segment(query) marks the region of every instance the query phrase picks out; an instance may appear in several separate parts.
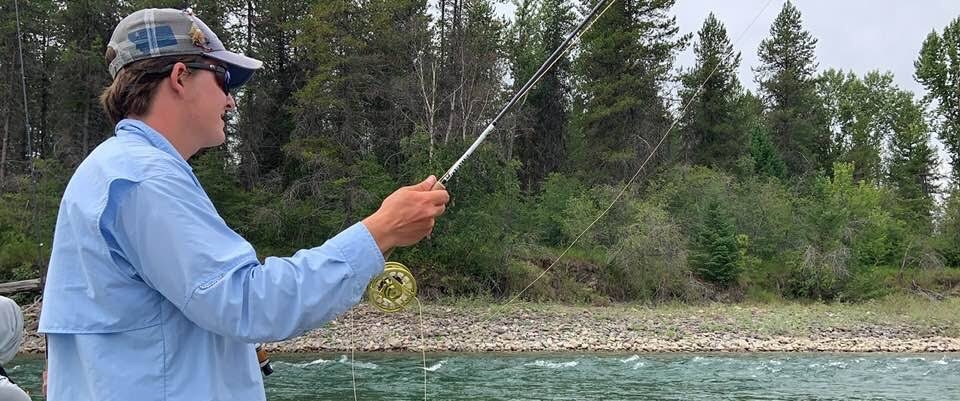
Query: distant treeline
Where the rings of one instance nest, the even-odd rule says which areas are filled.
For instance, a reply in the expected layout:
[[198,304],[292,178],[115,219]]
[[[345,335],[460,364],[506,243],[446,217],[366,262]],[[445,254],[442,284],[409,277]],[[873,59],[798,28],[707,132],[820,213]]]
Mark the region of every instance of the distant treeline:
[[[945,27],[933,27],[915,61],[915,78],[928,92],[922,99],[894,85],[892,74],[878,71],[861,75],[817,66],[816,39],[804,28],[799,7],[787,1],[758,49],[735,49],[722,22],[711,14],[696,35],[681,35],[671,11],[676,0],[619,0],[513,111],[448,185],[453,200],[430,240],[392,255],[413,270],[427,297],[472,296],[512,297],[538,276],[612,202],[647,159],[675,118],[680,121],[616,204],[523,298],[569,302],[680,301],[793,298],[856,301],[899,290],[943,293],[960,284],[960,201],[955,180],[937,175],[939,165],[952,161],[952,178],[960,174],[960,18]],[[142,7],[191,7],[229,46],[266,62],[253,81],[235,95],[239,108],[229,123],[227,144],[192,158],[191,165],[226,221],[255,245],[262,258],[316,245],[375,210],[390,190],[445,171],[597,0],[516,0],[515,16],[499,18],[492,0],[335,0],[293,1],[21,0],[19,39],[13,2],[0,3],[0,136],[0,281],[38,277],[48,259],[58,201],[73,169],[113,130],[96,101],[109,79],[103,54],[113,28],[122,16]],[[757,93],[745,90],[737,75],[741,51],[758,51]],[[676,68],[675,55],[692,45],[697,60],[691,68]],[[950,160],[938,160],[931,138],[944,143]],[[26,105],[21,86],[21,66],[26,84]]]

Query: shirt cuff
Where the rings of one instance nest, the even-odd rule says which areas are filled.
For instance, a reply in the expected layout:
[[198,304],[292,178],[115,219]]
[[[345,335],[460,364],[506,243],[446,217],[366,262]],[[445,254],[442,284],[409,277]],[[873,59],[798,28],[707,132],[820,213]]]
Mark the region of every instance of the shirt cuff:
[[365,285],[384,270],[385,259],[371,233],[362,223],[358,222],[331,239],[330,243],[338,249],[356,276],[358,281]]

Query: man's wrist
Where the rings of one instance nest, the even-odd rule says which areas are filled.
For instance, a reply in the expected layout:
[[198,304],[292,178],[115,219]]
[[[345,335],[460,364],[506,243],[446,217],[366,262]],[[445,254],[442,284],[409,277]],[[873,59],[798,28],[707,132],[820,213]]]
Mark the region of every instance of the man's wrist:
[[370,234],[373,238],[381,252],[381,253],[385,254],[395,247],[390,239],[389,230],[380,221],[375,215],[371,215],[363,220],[362,223],[367,229]]

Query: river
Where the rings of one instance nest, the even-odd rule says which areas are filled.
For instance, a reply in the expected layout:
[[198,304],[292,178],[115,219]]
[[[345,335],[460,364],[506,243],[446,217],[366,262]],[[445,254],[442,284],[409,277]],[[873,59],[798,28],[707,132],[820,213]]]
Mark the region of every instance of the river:
[[[427,398],[433,400],[797,400],[960,400],[960,354],[641,354],[506,354],[489,353],[485,354],[427,354]],[[348,356],[341,354],[307,354],[273,355],[274,374],[266,378],[267,399],[276,401],[351,400],[354,396],[352,373],[356,376],[356,394],[360,401],[419,400],[424,398],[423,364],[420,354],[379,354],[358,354],[352,366]],[[40,401],[38,381],[43,360],[35,357],[22,357],[8,364],[10,374]]]

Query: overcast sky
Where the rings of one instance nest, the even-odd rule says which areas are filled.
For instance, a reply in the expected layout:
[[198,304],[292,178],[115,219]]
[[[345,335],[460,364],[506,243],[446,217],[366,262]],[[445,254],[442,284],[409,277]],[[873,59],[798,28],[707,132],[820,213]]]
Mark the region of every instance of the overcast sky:
[[[950,21],[960,16],[960,0],[792,0],[801,11],[803,27],[817,39],[816,56],[821,71],[828,68],[851,70],[861,76],[870,70],[893,71],[897,85],[921,95],[923,90],[913,79],[913,62],[917,57],[923,41],[932,30],[941,32]],[[740,81],[751,90],[757,88],[751,68],[759,65],[757,53],[760,42],[769,36],[770,27],[786,0],[678,0],[673,8],[681,33],[697,33],[709,13],[713,12],[725,26],[736,50],[742,53]],[[690,66],[693,62],[693,50],[689,49],[677,57],[678,66]],[[504,16],[511,17],[514,7],[510,0],[497,7]],[[768,7],[756,18],[767,3]],[[757,22],[750,26],[755,17]]]
[[[913,79],[914,69],[913,63],[917,58],[924,39],[934,30],[942,33],[944,27],[960,15],[960,0],[792,0],[801,12],[803,27],[817,39],[816,56],[820,71],[830,68],[852,71],[861,76],[872,70],[891,71],[898,86],[923,97],[925,90]],[[708,14],[712,12],[724,23],[732,42],[739,40],[733,47],[743,54],[739,74],[741,82],[748,88],[755,90],[756,85],[751,67],[759,65],[757,50],[761,41],[769,36],[770,27],[786,0],[678,0],[674,8],[681,33],[697,32]],[[937,147],[940,161],[940,174],[945,175],[949,172],[949,158],[938,141],[934,140],[932,145]],[[678,56],[677,64],[687,66],[692,65],[694,57],[691,49]],[[752,26],[749,25],[768,1],[769,5]]]
[[[932,30],[940,32],[951,20],[960,16],[960,0],[793,0],[801,12],[803,27],[818,39],[816,54],[821,71],[828,68],[851,70],[860,75],[872,70],[892,71],[899,87],[921,94],[923,89],[913,79],[913,62],[917,57],[923,41]],[[707,15],[712,12],[725,24],[732,41],[736,41],[757,14],[769,0],[678,0],[674,9],[681,32],[698,32]],[[741,50],[743,59],[740,71],[740,79],[747,88],[755,88],[754,76],[750,68],[759,64],[757,50],[761,41],[769,36],[770,26],[786,0],[773,0],[754,25],[748,29],[735,48]],[[682,65],[691,65],[693,60],[692,52],[688,51],[676,60]]]
[[[924,39],[933,30],[940,32],[953,19],[960,17],[960,0],[792,0],[801,12],[803,27],[817,39],[816,56],[820,71],[830,68],[852,71],[861,76],[871,70],[890,71],[895,75],[895,84],[920,96],[925,93],[922,88],[913,78],[913,62],[917,58]],[[770,36],[770,27],[786,0],[677,0],[674,10],[681,33],[697,33],[708,13],[713,12],[725,26],[735,49],[741,52],[742,58],[739,75],[742,84],[752,90],[756,89],[752,67],[759,65],[757,53],[760,42]],[[677,65],[687,67],[693,64],[693,52],[689,49],[677,57]],[[499,5],[499,10],[509,17],[513,9],[512,4]],[[768,6],[751,27],[750,24],[768,2]],[[941,161],[947,157],[941,152]]]

